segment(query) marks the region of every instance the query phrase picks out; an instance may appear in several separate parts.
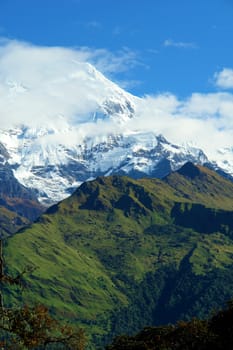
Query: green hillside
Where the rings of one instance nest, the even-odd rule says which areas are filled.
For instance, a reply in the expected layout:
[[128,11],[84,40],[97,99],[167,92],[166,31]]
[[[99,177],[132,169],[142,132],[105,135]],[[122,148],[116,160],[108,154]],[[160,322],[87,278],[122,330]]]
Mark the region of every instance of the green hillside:
[[233,308],[232,301],[229,301],[226,308],[217,312],[208,319],[200,320],[196,318],[186,322],[180,321],[174,325],[169,325],[153,327],[146,327],[137,334],[133,336],[124,335],[116,337],[111,345],[107,346],[107,350],[169,350],[189,350],[193,349],[200,350],[224,350],[233,348],[233,325],[232,321],[233,313]]
[[18,298],[17,291],[8,295],[6,300],[9,304],[27,302],[39,302],[47,305],[57,318],[65,319],[83,326],[90,337],[90,347],[101,348],[117,334],[132,333],[147,325],[156,325],[189,318],[194,316],[206,317],[212,309],[216,309],[233,296],[233,277],[231,273],[233,262],[233,183],[223,178],[206,168],[187,163],[181,170],[168,176],[164,180],[152,179],[133,180],[126,177],[115,176],[97,179],[83,184],[71,197],[52,207],[32,226],[21,231],[5,243],[5,258],[7,266],[15,272],[22,270],[25,265],[33,265],[37,269],[26,279],[30,287]]

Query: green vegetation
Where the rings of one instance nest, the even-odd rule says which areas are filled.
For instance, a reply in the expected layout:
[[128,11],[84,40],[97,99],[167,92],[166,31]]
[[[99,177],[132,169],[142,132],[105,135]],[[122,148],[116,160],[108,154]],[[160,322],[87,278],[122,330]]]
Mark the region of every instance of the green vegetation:
[[149,327],[145,328],[135,336],[126,336],[128,335],[119,336],[115,339],[112,344],[106,347],[106,350],[188,350],[218,350],[233,349],[233,324],[232,320],[233,316],[233,307],[232,302],[229,302],[227,308],[220,311],[210,318],[206,320],[202,320],[195,318],[187,322],[179,321],[176,325],[172,325],[156,327]]
[[[233,259],[232,221],[233,213],[233,183],[202,167],[187,164],[178,172],[172,174],[163,180],[151,179],[132,180],[126,177],[115,176],[84,183],[71,197],[52,207],[33,225],[21,231],[6,242],[5,252],[7,265],[12,267],[10,273],[16,274],[26,266],[35,266],[36,270],[27,278],[28,290],[24,291],[23,299],[29,304],[36,303],[46,305],[57,319],[65,319],[86,329],[86,334],[90,335],[90,348],[103,348],[103,344],[110,343],[112,337],[118,334],[135,332],[147,325],[158,325],[164,323],[175,322],[179,319],[187,320],[197,316],[202,318],[207,316],[213,308],[217,309],[223,305],[225,301],[231,299],[233,294],[233,278],[231,274]],[[7,304],[13,305],[20,300],[16,292],[8,295]]]
[[6,268],[3,255],[2,246],[2,240],[0,240],[0,315],[0,343],[1,349],[16,350],[37,349],[41,348],[46,349],[55,349],[78,350],[84,350],[85,342],[85,338],[83,330],[78,328],[63,324],[62,325],[49,314],[48,308],[43,305],[39,305],[33,306],[25,305],[22,307],[17,306],[13,307],[5,307],[4,302],[4,286],[13,287],[23,288],[24,284],[23,276],[33,270],[31,267],[27,267],[16,276],[14,277],[5,272]]
[[15,211],[7,209],[5,206],[0,206],[0,236],[1,238],[10,236],[11,235],[16,232],[21,228],[29,224],[29,220],[22,216],[18,215]]
[[49,315],[48,309],[42,305],[38,305],[33,307],[26,305],[24,307],[7,309],[1,307],[0,314],[0,343],[1,349],[15,350],[40,349],[84,350],[85,344],[85,337],[83,331],[70,326],[62,325]]

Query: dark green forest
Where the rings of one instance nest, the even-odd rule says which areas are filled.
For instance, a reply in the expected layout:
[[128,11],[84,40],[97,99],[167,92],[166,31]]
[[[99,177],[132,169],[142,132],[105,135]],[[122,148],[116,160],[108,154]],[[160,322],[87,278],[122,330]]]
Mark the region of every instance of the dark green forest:
[[191,323],[194,317],[203,320],[212,317],[213,312],[220,310],[233,296],[233,242],[232,238],[233,228],[233,183],[207,168],[187,163],[177,172],[172,173],[162,180],[154,179],[133,180],[127,177],[117,176],[101,177],[80,186],[72,196],[50,208],[32,224],[22,229],[4,242],[4,254],[8,273],[14,277],[27,266],[33,266],[33,271],[24,277],[28,287],[20,293],[14,288],[5,287],[5,302],[8,307],[23,307],[24,303],[28,305],[45,305],[54,319],[83,329],[87,337],[87,349],[102,349],[113,341],[114,337],[121,334],[132,335],[147,327],[175,324],[180,320]]
[[115,338],[112,344],[107,346],[105,350],[186,350],[212,350],[210,349],[221,350],[225,349],[229,350],[233,348],[233,306],[232,302],[229,302],[226,308],[213,315],[208,319],[203,320],[195,318],[189,321],[180,321],[174,325],[169,325],[153,327],[147,327],[134,336],[121,335]]

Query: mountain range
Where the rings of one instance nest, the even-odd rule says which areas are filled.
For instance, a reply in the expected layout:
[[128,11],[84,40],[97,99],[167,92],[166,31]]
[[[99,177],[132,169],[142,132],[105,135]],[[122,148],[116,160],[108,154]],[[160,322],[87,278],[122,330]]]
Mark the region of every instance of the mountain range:
[[[233,165],[231,149],[220,149],[217,158],[210,157],[201,148],[190,143],[173,143],[155,130],[137,128],[140,111],[145,104],[143,99],[131,95],[109,80],[89,64],[76,62],[74,70],[67,76],[62,78],[68,85],[72,79],[72,89],[77,86],[77,102],[70,104],[71,113],[67,116],[63,111],[51,116],[41,114],[41,118],[29,120],[23,123],[15,123],[0,130],[0,219],[1,237],[11,236],[5,243],[4,252],[7,268],[10,273],[17,274],[27,266],[35,267],[32,273],[25,277],[29,288],[21,295],[17,289],[4,290],[4,301],[6,305],[41,303],[47,305],[55,317],[83,326],[89,336],[89,349],[103,348],[116,335],[123,333],[132,334],[147,325],[157,325],[194,317],[206,317],[212,310],[222,306],[225,301],[232,298],[233,282],[232,274],[233,240]],[[30,93],[30,87],[16,81],[9,84],[9,103],[20,97]],[[56,99],[65,99],[69,102],[69,96],[59,95],[54,82],[49,87]],[[85,90],[79,89],[84,84]]]
[[[73,112],[72,116],[61,113],[46,118],[42,112],[41,118],[25,123],[15,123],[10,126],[0,130],[0,149],[6,150],[1,153],[2,161],[2,171],[11,169],[13,175],[18,182],[35,194],[40,203],[47,207],[69,196],[82,182],[94,179],[99,176],[106,176],[116,174],[127,175],[134,178],[151,177],[161,178],[173,171],[178,169],[188,161],[203,165],[207,165],[230,177],[233,173],[233,162],[231,162],[231,150],[220,150],[218,159],[209,159],[203,150],[190,144],[175,144],[171,142],[155,130],[151,130],[147,127],[145,131],[137,128],[139,116],[139,111],[142,107],[143,99],[130,94],[105,77],[91,65],[87,63],[76,62],[72,71],[67,77],[63,77],[67,84],[72,83],[72,88],[77,88],[77,101],[74,107],[71,102],[70,108]],[[30,88],[17,81],[12,81],[7,87],[9,91],[10,102],[30,93]],[[57,98],[56,82],[52,82],[54,89],[51,94]],[[66,99],[69,103],[69,96],[60,96],[59,99]],[[79,88],[85,85],[85,93]]]
[[32,274],[25,277],[29,287],[21,296],[17,290],[6,293],[5,304],[40,303],[47,305],[56,317],[80,325],[85,328],[90,341],[89,348],[96,349],[111,341],[113,336],[123,333],[132,334],[147,325],[159,325],[193,317],[206,317],[213,309],[217,309],[232,297],[233,283],[232,273],[233,241],[233,183],[210,169],[188,162],[177,171],[171,173],[162,179],[135,179],[118,175],[103,177],[84,183],[68,198],[52,206],[33,224],[21,230],[8,240],[4,248],[6,265],[11,274],[17,274],[27,266],[36,267]]

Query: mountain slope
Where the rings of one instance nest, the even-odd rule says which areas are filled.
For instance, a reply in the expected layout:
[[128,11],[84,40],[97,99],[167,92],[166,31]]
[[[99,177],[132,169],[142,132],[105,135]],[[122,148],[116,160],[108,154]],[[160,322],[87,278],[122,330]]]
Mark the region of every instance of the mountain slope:
[[8,152],[2,144],[0,144],[0,227],[2,236],[9,235],[15,232],[20,228],[24,226],[37,218],[44,210],[43,206],[38,202],[36,194],[31,190],[25,187],[21,184],[18,181],[14,176],[13,172],[9,164],[8,165],[9,156]]
[[184,197],[188,202],[189,200],[193,202],[200,203],[210,207],[215,208],[229,210],[233,210],[232,193],[232,182],[209,169],[209,168],[196,165],[188,161],[184,166],[177,171],[170,174],[163,179],[166,183],[170,185],[175,190],[177,195]]
[[[118,333],[133,332],[147,324],[155,324],[174,321],[182,317],[201,316],[208,314],[213,307],[221,304],[232,296],[233,280],[231,276],[233,249],[233,204],[229,203],[233,195],[233,183],[203,167],[187,164],[179,171],[171,174],[163,180],[153,179],[134,180],[120,176],[100,177],[95,180],[82,184],[71,197],[53,206],[34,224],[8,240],[5,250],[7,264],[14,270],[20,270],[26,265],[33,265],[38,267],[28,279],[30,288],[24,296],[24,301],[38,301],[48,305],[57,316],[81,323],[92,336],[94,347]],[[208,231],[208,216],[201,226],[196,225],[196,220],[186,220],[185,212],[197,209],[204,221],[206,211],[210,210],[214,214],[215,222]],[[222,187],[220,210],[218,199],[213,193],[219,193]],[[10,295],[7,302],[13,302],[15,295]],[[222,280],[226,282],[223,289]]]

